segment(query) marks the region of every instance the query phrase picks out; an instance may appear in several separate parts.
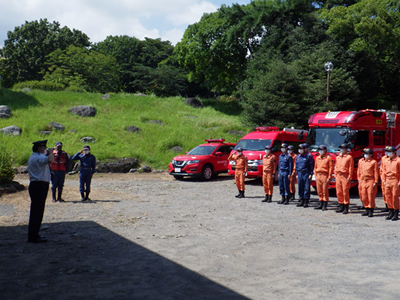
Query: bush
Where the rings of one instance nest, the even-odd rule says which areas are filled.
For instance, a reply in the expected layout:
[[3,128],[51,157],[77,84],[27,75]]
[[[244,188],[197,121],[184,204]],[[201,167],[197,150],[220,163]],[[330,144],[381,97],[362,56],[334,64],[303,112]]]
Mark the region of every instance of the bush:
[[25,88],[36,89],[47,91],[63,91],[66,87],[62,84],[45,81],[24,81],[26,82],[21,82],[14,85],[12,89],[21,89]]
[[9,153],[4,150],[6,149],[2,149],[0,153],[0,184],[4,184],[13,181],[15,174],[15,173],[12,167],[11,159]]

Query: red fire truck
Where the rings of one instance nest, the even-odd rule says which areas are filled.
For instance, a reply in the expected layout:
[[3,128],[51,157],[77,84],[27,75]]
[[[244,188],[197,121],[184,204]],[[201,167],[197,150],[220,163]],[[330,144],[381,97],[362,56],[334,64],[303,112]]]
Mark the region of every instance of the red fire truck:
[[[247,177],[251,178],[262,177],[262,171],[263,167],[262,162],[262,158],[265,153],[265,146],[272,146],[272,153],[278,158],[281,153],[281,144],[284,142],[294,146],[295,153],[297,153],[299,144],[306,142],[307,131],[293,128],[285,128],[281,130],[277,127],[270,127],[257,127],[256,131],[248,133],[238,143],[234,149],[235,150],[239,147],[243,148],[243,153],[248,159],[248,166]],[[228,175],[235,175],[235,161],[230,161]]]
[[[321,145],[326,145],[330,155],[336,163],[336,158],[340,152],[339,146],[344,143],[347,143],[355,162],[355,166],[354,173],[352,177],[352,187],[357,186],[357,170],[358,162],[363,156],[362,150],[365,148],[371,148],[374,152],[373,156],[379,163],[384,153],[384,147],[387,145],[395,146],[399,155],[400,139],[400,114],[381,110],[366,110],[356,111],[342,111],[322,112],[311,115],[309,119],[309,129],[307,142],[310,146],[309,150],[315,157],[318,156],[318,147]],[[335,180],[334,177],[330,184],[331,189],[335,187]],[[315,186],[314,179],[311,184]]]

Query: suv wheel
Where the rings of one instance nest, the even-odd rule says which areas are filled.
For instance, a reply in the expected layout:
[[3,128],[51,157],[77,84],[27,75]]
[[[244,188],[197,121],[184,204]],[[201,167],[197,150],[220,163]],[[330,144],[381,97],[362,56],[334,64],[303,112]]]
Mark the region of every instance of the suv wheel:
[[213,172],[213,167],[210,165],[205,165],[202,169],[201,175],[201,179],[204,180],[210,180],[213,176],[214,175]]

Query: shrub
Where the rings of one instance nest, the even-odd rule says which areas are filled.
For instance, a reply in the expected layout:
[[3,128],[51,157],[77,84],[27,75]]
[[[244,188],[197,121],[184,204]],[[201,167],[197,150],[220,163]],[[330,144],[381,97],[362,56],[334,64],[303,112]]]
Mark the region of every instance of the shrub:
[[45,81],[24,81],[26,82],[21,82],[14,85],[12,89],[21,89],[25,88],[36,89],[47,91],[62,91],[66,88],[63,84]]
[[0,152],[0,184],[8,183],[12,181],[14,179],[15,173],[12,167],[11,159],[9,153],[4,150],[6,149],[2,149]]

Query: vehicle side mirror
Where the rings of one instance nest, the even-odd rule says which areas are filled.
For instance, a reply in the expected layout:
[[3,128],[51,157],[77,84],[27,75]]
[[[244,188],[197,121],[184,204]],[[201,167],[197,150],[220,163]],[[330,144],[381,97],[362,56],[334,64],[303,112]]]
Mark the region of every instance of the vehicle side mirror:
[[187,154],[189,151],[184,152]]
[[216,151],[215,156],[221,156],[224,154],[221,152],[217,152]]
[[304,134],[302,130],[298,135],[298,140],[302,140],[304,136]]
[[273,153],[278,152],[278,150],[275,146],[274,148],[272,148],[271,152]]

